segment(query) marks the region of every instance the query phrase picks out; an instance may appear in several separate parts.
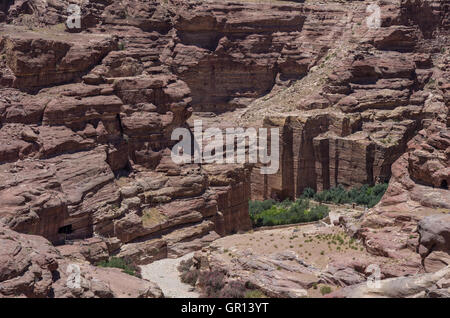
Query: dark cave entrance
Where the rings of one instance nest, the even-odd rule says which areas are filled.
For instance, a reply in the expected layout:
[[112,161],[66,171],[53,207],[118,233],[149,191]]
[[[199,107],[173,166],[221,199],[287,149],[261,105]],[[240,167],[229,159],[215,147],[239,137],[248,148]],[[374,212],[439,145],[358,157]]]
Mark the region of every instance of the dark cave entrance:
[[7,13],[10,6],[13,2],[13,0],[1,0],[0,3],[0,11],[2,11],[6,14]]
[[447,189],[448,191],[448,184],[447,180],[442,180],[440,187],[442,189]]
[[61,234],[71,234],[73,231],[71,223],[70,225],[67,225],[59,228],[58,233]]

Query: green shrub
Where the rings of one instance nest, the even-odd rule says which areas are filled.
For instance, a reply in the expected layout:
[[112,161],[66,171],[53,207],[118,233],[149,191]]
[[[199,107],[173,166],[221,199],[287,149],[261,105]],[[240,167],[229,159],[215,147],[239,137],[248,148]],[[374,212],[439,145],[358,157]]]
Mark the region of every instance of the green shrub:
[[257,214],[265,210],[269,209],[277,202],[271,199],[270,200],[260,201],[249,201],[249,208],[250,214]]
[[257,203],[257,201],[250,201],[249,205],[250,209],[250,215],[253,225],[257,227],[264,226],[271,226],[307,222],[319,220],[327,216],[329,211],[328,207],[322,205],[310,207],[310,200],[300,198],[294,202],[285,200],[279,204],[272,200],[268,200]]
[[122,258],[114,257],[112,257],[108,260],[102,261],[96,264],[97,266],[102,267],[106,267],[117,268],[122,269],[123,272],[133,276],[138,276],[137,273],[137,269],[132,265],[128,262]]
[[273,200],[257,201],[249,201],[249,212],[252,222],[255,227],[266,226],[272,226],[308,222],[320,220],[327,216],[329,212],[329,208],[324,205],[310,205],[309,199],[312,198],[320,203],[324,202],[338,204],[354,203],[366,206],[370,208],[374,206],[380,201],[388,186],[385,182],[384,184],[378,184],[372,187],[365,185],[347,190],[341,185],[333,188],[316,193],[310,188],[306,188],[300,198],[294,202],[287,200],[279,203]]
[[[370,188],[367,184],[360,187],[347,190],[341,185],[330,189],[319,192],[314,195],[314,200],[321,202],[332,203],[336,204],[355,203],[359,205],[367,206],[370,208],[376,205],[380,201],[386,190],[388,185],[388,183],[378,184]],[[307,193],[310,195],[310,192]]]
[[258,290],[249,290],[245,293],[244,297],[247,298],[267,298],[267,297],[262,291]]
[[307,187],[309,188],[305,188],[302,194],[302,197],[305,198],[313,198],[315,194],[315,191],[311,188]]
[[118,47],[118,49],[122,51],[123,50],[125,50],[126,46],[124,42],[119,42]]
[[320,288],[320,292],[323,296],[324,295],[331,293],[332,291],[331,287],[327,286],[323,286]]

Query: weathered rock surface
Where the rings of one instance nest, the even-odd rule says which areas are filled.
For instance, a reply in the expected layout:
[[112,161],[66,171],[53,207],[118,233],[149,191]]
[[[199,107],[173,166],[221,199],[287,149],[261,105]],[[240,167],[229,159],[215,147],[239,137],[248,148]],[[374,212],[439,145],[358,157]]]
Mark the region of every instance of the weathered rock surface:
[[156,284],[126,274],[117,269],[107,268],[97,268],[89,264],[64,258],[50,242],[39,236],[20,234],[9,229],[0,223],[0,240],[1,244],[0,255],[0,297],[40,297],[86,298],[137,297],[163,297],[162,292]]
[[[281,138],[281,167],[278,174],[262,181],[257,168],[252,171],[252,196],[259,198],[293,198],[299,196],[307,186],[320,191],[340,184],[348,187],[365,184],[372,184],[389,180],[393,172],[391,166],[408,148],[408,141],[424,128],[433,127],[430,123],[435,120],[441,123],[441,139],[445,139],[447,129],[448,100],[445,99],[448,80],[448,56],[442,46],[435,41],[420,21],[409,25],[406,21],[419,4],[412,5],[404,2],[382,4],[382,27],[378,29],[368,29],[364,20],[359,20],[364,14],[348,16],[339,36],[340,46],[331,48],[308,72],[306,76],[284,91],[274,89],[268,96],[251,103],[246,109],[226,118],[251,126],[256,122],[267,127],[279,127]],[[444,153],[436,158],[437,153],[447,148],[446,142],[429,140],[431,146],[438,149],[428,155],[430,163],[421,165],[426,160],[420,152],[410,159],[414,181],[426,178],[423,183],[437,187],[446,182],[448,162]],[[431,16],[433,35],[439,37],[448,47],[448,19],[442,2],[428,2],[420,5],[433,7],[428,12]],[[354,13],[363,8],[355,5]],[[415,12],[414,19],[418,19]]]
[[423,274],[407,277],[394,278],[378,281],[379,286],[369,286],[365,283],[353,286],[346,287],[326,296],[328,297],[363,298],[420,298],[449,297],[449,279],[450,267],[447,266],[439,271],[432,273]]
[[[318,270],[310,267],[302,262],[295,253],[290,253],[289,251],[278,253],[268,256],[255,255],[249,250],[242,252],[238,252],[231,262],[217,253],[213,254],[199,253],[194,256],[194,260],[199,266],[199,271],[215,271],[224,272],[231,278],[236,277],[247,285],[253,286],[261,291],[266,295],[270,297],[292,297],[290,298],[304,297],[308,295],[306,290],[319,282]],[[197,285],[201,289],[208,286]]]
[[450,216],[446,214],[444,215],[435,215],[429,216],[421,220],[418,225],[418,230],[420,237],[418,252],[419,252],[423,260],[425,269],[429,272],[433,272],[442,267],[449,265],[450,257],[449,258],[450,250]]
[[[334,297],[400,297],[419,296],[438,297],[438,293],[446,292],[446,277],[448,270],[435,276],[419,276],[424,274],[420,256],[411,249],[399,246],[401,235],[395,236],[387,226],[384,239],[393,241],[390,245],[380,246],[378,250],[373,249],[372,237],[361,240],[357,247],[347,248],[347,239],[336,226],[311,225],[293,226],[277,229],[265,229],[257,232],[223,237],[194,255],[194,267],[204,276],[219,272],[224,274],[228,283],[237,280],[272,297],[320,297],[319,287],[326,286],[331,288]],[[337,232],[343,241],[334,250],[332,241],[323,240],[329,235],[336,237]],[[379,277],[383,287],[379,289],[368,288],[374,277]],[[207,287],[199,280],[196,286],[200,292]],[[348,219],[353,213],[342,213]],[[355,244],[355,238],[350,238],[350,245]],[[388,252],[383,255],[381,251]]]
[[3,57],[6,68],[2,70],[3,74],[14,74],[13,78],[1,79],[11,81],[11,86],[26,90],[32,91],[38,88],[74,81],[98,63],[111,51],[117,49],[117,40],[110,36],[98,34],[94,35],[80,35],[69,37],[62,34],[43,31],[29,32],[25,29],[15,26],[3,25],[0,41],[0,51]]
[[[0,206],[0,220],[15,231],[43,236],[55,244],[74,243],[59,248],[62,255],[86,262],[87,277],[100,277],[96,287],[89,280],[76,295],[54,282],[54,296],[160,295],[136,281],[144,293],[128,290],[119,276],[115,288],[103,270],[89,266],[114,254],[140,265],[165,257],[176,257],[203,248],[219,237],[251,228],[248,212],[248,199],[298,197],[307,186],[320,191],[340,184],[347,187],[390,181],[389,188],[381,203],[361,219],[340,222],[359,238],[372,256],[395,260],[397,265],[382,268],[383,278],[434,271],[448,264],[446,229],[437,231],[427,215],[449,211],[450,154],[449,113],[450,104],[449,7],[447,1],[389,1],[381,3],[382,21],[380,29],[367,28],[366,1],[311,3],[274,3],[131,0],[124,1],[94,0],[82,2],[80,28],[66,26],[68,0],[19,0],[2,2],[0,9]],[[193,112],[210,118],[207,127],[260,126],[281,128],[280,171],[275,175],[261,176],[260,166],[175,164],[170,159],[171,134],[175,127],[186,127]],[[18,285],[7,278],[5,295],[52,296],[52,284],[48,279],[28,284],[31,274],[14,276]],[[362,264],[336,259],[327,271],[331,283],[341,286],[360,282]],[[284,275],[272,295],[302,296],[304,287],[294,287],[290,274]],[[268,271],[255,285],[278,280]],[[241,257],[257,267],[259,261],[249,254]],[[268,266],[280,257],[274,255],[260,262]],[[38,268],[39,275],[48,277],[53,270]],[[48,255],[59,255],[51,246]],[[37,239],[36,244],[49,245]]]
[[[240,190],[249,187],[248,172],[224,178],[219,186],[214,185],[203,168],[196,165],[181,167],[171,163],[169,147],[175,143],[169,139],[173,129],[184,125],[192,110],[192,89],[175,73],[171,75],[167,63],[163,66],[165,50],[176,35],[167,35],[168,28],[175,28],[174,12],[160,7],[158,1],[136,2],[137,8],[130,15],[142,15],[142,23],[149,16],[155,16],[156,31],[151,30],[155,25],[134,24],[123,21],[121,12],[129,10],[132,6],[109,2],[99,2],[96,11],[88,4],[82,7],[82,21],[95,17],[93,25],[83,22],[82,30],[103,23],[109,30],[92,29],[90,33],[67,34],[57,26],[66,18],[65,1],[49,4],[37,0],[32,7],[17,3],[5,9],[9,24],[2,25],[1,51],[2,55],[1,137],[8,141],[2,144],[0,161],[6,182],[1,187],[5,204],[0,216],[14,230],[41,235],[56,243],[98,235],[119,238],[123,244],[162,237],[168,245],[169,256],[180,255],[202,247],[218,237],[215,231],[219,231],[221,235],[250,227],[246,203],[251,193]],[[28,9],[34,18],[28,26],[21,17]],[[54,18],[39,18],[45,10],[50,10]],[[122,38],[134,31],[134,36],[125,42]],[[227,167],[222,173],[228,175],[235,167]],[[101,6],[106,10],[104,16],[98,15]],[[200,230],[195,234],[189,233],[190,228]],[[128,176],[117,180],[120,175]]]

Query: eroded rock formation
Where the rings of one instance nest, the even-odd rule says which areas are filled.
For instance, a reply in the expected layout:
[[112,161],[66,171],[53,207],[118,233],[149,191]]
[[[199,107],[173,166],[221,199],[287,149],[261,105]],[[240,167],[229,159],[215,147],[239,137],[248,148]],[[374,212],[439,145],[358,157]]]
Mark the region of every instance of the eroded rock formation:
[[[72,243],[44,254],[76,255],[76,259],[94,263],[114,255],[142,265],[165,257],[176,257],[206,246],[221,236],[251,228],[247,200],[269,198],[296,198],[307,186],[320,191],[340,184],[347,187],[390,181],[389,189],[381,203],[360,220],[342,220],[341,224],[352,231],[373,255],[397,259],[408,271],[423,265],[426,271],[434,271],[448,263],[448,250],[431,248],[429,242],[441,239],[442,233],[411,238],[419,221],[425,223],[421,229],[427,234],[427,215],[450,210],[448,187],[450,181],[449,158],[449,3],[437,0],[425,1],[394,0],[381,2],[382,18],[380,29],[367,28],[366,1],[327,2],[323,4],[285,2],[281,3],[213,2],[168,0],[86,1],[81,5],[81,25],[71,29],[65,23],[70,15],[67,9],[71,1],[16,0],[3,2],[0,13],[0,219],[20,240],[17,232],[42,236],[55,244]],[[278,127],[281,133],[280,170],[276,175],[261,175],[259,165],[173,164],[170,154],[172,130],[178,127],[189,127],[193,112],[209,126],[226,127]],[[11,287],[4,295],[51,296],[52,282],[26,290]],[[349,275],[344,261],[333,269],[355,284],[359,275]],[[39,271],[48,277],[54,269],[44,262]],[[402,275],[396,268],[383,274],[387,277]],[[111,296],[118,292],[100,288],[100,295]],[[0,286],[9,286],[12,276],[7,276]],[[68,296],[55,288],[54,296]]]
[[[340,38],[341,46],[328,51],[327,55],[312,68],[308,75],[284,92],[270,94],[268,100],[253,103],[244,114],[244,122],[251,122],[258,118],[258,112],[264,111],[266,115],[264,126],[279,127],[282,133],[281,168],[275,182],[268,181],[261,182],[260,177],[254,172],[253,193],[258,198],[279,197],[298,197],[307,186],[319,191],[339,185],[350,186],[388,182],[393,172],[391,167],[408,148],[408,142],[422,129],[429,129],[421,135],[440,134],[441,140],[431,144],[439,151],[446,151],[448,145],[445,140],[448,129],[448,91],[448,58],[444,46],[448,44],[448,16],[444,2],[429,2],[422,4],[432,6],[435,10],[434,19],[430,19],[434,25],[425,27],[419,23],[408,19],[412,4],[406,2],[394,3],[382,7],[382,28],[368,29],[358,17],[350,19]],[[427,176],[423,183],[437,187],[448,184],[448,162],[446,158],[437,159],[431,151],[429,165],[421,165],[426,159],[417,151],[409,164],[417,166],[412,173],[416,183]],[[431,27],[435,31],[432,38],[429,33]],[[436,159],[441,161],[438,166],[433,166]],[[443,38],[445,45],[435,40]],[[284,102],[286,106],[276,104]]]
[[155,284],[124,273],[119,269],[101,268],[63,257],[55,247],[48,241],[40,236],[20,234],[0,224],[0,268],[1,272],[0,279],[0,298],[7,297],[24,297],[37,298],[47,297],[82,298],[141,297],[163,297],[161,290]]

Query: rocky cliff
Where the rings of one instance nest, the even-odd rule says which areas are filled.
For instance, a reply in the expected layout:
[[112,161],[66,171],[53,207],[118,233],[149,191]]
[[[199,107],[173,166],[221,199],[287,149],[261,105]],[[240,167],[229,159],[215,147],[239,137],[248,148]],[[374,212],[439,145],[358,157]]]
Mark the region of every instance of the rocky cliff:
[[[396,0],[381,2],[381,28],[371,29],[366,25],[368,1],[355,1],[314,3],[225,1],[91,0],[82,2],[80,26],[70,28],[65,24],[71,13],[66,10],[72,1],[15,0],[2,2],[0,13],[0,221],[15,232],[43,236],[54,244],[75,243],[61,246],[59,252],[93,263],[110,255],[118,255],[141,265],[165,257],[175,257],[203,247],[222,236],[251,228],[247,200],[273,197],[278,199],[295,198],[307,187],[322,190],[341,184],[347,187],[391,181],[386,197],[367,219],[358,233],[368,241],[377,237],[378,226],[370,218],[381,218],[393,212],[450,210],[449,129],[449,2],[436,0],[422,1]],[[170,156],[173,128],[190,126],[192,117],[203,119],[207,127],[279,127],[281,132],[280,170],[277,174],[265,176],[259,173],[261,166],[174,164]],[[428,249],[422,253],[422,262],[433,253]],[[422,218],[413,216],[415,225]]]

